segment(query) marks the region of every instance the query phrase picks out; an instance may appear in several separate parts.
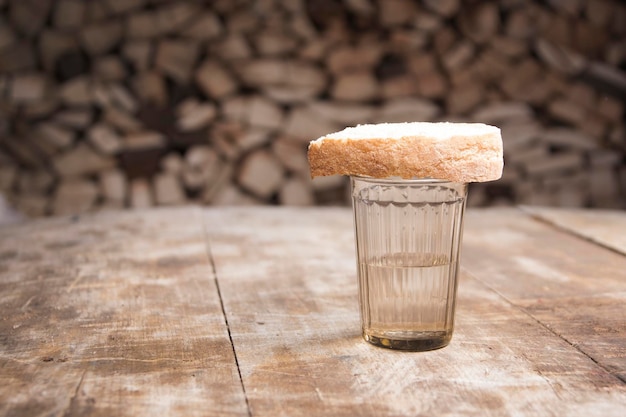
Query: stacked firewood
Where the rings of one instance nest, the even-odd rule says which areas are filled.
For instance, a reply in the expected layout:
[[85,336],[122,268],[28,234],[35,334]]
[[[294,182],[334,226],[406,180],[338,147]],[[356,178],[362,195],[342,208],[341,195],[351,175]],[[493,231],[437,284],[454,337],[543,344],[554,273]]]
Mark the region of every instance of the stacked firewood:
[[434,0],[213,0],[0,0],[0,191],[20,210],[30,216],[71,214],[100,209],[191,203],[213,205],[260,204],[345,204],[349,198],[345,177],[333,177],[310,180],[306,158],[308,140],[358,123],[412,121],[478,121],[501,126],[505,143],[505,172],[502,181],[472,186],[471,205],[530,204],[606,207],[625,207],[626,189],[624,102],[626,98],[626,4],[617,0],[486,1]]

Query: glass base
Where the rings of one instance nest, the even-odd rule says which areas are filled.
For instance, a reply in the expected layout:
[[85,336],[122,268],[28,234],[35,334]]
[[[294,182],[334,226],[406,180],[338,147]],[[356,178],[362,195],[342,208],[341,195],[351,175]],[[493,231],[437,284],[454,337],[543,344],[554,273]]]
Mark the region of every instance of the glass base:
[[415,337],[397,337],[391,334],[383,336],[374,335],[364,332],[363,337],[366,341],[376,346],[393,350],[412,351],[428,351],[442,348],[448,345],[452,337],[452,332],[431,332],[421,333]]

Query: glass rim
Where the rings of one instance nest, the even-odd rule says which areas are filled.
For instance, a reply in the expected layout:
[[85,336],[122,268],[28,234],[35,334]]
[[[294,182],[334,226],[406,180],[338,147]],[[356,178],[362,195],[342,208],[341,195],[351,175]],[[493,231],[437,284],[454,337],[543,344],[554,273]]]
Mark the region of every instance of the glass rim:
[[350,175],[350,177],[355,179],[372,183],[397,184],[405,185],[414,184],[442,184],[446,183],[455,184],[465,184],[467,183],[453,181],[444,179],[432,178],[421,178],[417,177],[409,178],[395,177],[391,177],[379,178],[361,175]]

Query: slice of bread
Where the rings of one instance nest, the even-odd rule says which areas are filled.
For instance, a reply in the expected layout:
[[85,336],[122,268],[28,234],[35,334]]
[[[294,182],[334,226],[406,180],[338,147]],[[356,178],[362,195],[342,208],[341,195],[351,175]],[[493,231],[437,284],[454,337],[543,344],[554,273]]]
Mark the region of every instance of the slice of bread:
[[440,179],[458,182],[481,182],[499,179],[502,175],[503,163],[503,150],[500,129],[493,126],[477,123],[447,123],[412,122],[360,125],[327,135],[309,143],[308,156],[312,177],[332,175],[344,175],[367,176],[377,178],[397,177],[406,178],[427,178]]

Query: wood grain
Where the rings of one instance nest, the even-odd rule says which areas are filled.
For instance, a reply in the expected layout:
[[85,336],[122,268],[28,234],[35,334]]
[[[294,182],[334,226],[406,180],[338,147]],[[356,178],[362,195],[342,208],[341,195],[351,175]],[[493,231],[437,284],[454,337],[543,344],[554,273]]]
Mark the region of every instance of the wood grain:
[[626,378],[626,279],[626,257],[562,230],[532,219],[518,209],[504,210],[500,209],[468,213],[464,243],[463,267],[487,286],[495,291],[512,304],[519,307],[555,334],[562,338],[625,382]]
[[626,218],[624,211],[595,209],[591,210],[554,208],[530,206],[524,206],[523,210],[538,218],[579,236],[622,253],[626,254]]
[[[526,241],[547,236],[579,241],[545,227],[517,212],[477,212],[469,216],[466,238],[469,243],[460,285],[456,332],[450,346],[441,350],[422,353],[403,353],[374,348],[361,339],[357,304],[356,271],[351,213],[344,209],[256,209],[206,210],[205,218],[214,264],[250,409],[253,416],[364,415],[388,416],[409,415],[540,415],[621,416],[626,408],[626,385],[605,364],[598,365],[587,353],[551,329],[547,323],[557,323],[563,294],[557,293],[541,300],[542,305],[555,307],[540,314],[531,308],[545,292],[543,281],[505,270],[507,250],[518,251],[498,239],[520,234]],[[595,297],[626,285],[613,274],[583,286],[583,277],[575,276],[575,262],[558,275],[579,283],[564,294],[583,297],[587,288],[595,289]],[[610,261],[618,264],[602,266],[613,273],[625,262],[620,256],[595,246],[593,252],[579,262],[598,256],[597,262]],[[624,330],[618,327],[618,338],[602,340],[615,351],[621,349]],[[515,303],[502,294],[515,290],[525,296]],[[551,253],[537,254],[538,250],[526,256],[538,256],[542,265]],[[560,280],[552,288],[556,291],[564,285]],[[525,218],[524,226],[518,226],[520,217]],[[483,248],[491,236],[493,243]]]
[[94,415],[138,416],[159,415],[246,416],[247,410],[202,231],[199,210],[187,208],[94,215],[33,222],[0,230],[0,416]]
[[360,338],[352,216],[347,208],[254,208],[168,209],[119,212],[47,220],[0,228],[0,416],[89,415],[147,416],[163,414],[217,416],[393,416],[416,415],[469,416],[550,415],[620,417],[626,413],[625,352],[626,334],[624,311],[626,256],[533,218],[516,208],[468,211],[455,334],[448,348],[424,353],[395,352],[370,346]]

